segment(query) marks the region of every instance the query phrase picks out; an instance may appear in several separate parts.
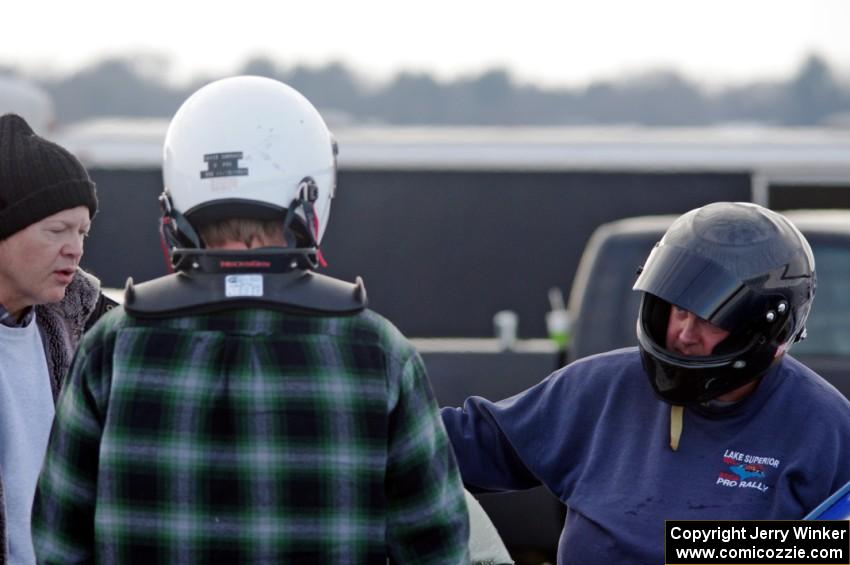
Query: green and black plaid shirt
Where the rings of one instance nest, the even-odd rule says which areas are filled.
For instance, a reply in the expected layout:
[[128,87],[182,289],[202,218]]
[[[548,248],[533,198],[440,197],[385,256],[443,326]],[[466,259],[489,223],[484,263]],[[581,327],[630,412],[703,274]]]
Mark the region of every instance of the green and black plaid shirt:
[[385,564],[388,558],[397,563],[467,564],[468,518],[457,467],[418,353],[389,322],[369,310],[352,317],[309,317],[255,309],[148,322],[133,319],[117,307],[86,336],[78,352],[61,397],[33,509],[34,544],[39,563],[252,563]]

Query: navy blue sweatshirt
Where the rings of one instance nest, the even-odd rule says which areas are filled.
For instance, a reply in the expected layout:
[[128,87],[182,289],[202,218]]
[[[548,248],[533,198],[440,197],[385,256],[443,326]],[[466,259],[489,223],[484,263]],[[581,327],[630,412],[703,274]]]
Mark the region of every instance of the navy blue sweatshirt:
[[850,478],[850,403],[822,378],[788,355],[769,371],[753,394],[729,409],[686,408],[684,422],[679,451],[670,450],[670,406],[657,399],[650,388],[635,347],[582,359],[556,372],[537,385],[513,397],[494,403],[479,397],[469,397],[462,408],[445,408],[441,411],[467,487],[476,492],[519,490],[543,484],[569,507],[558,550],[558,564],[663,563],[664,519],[799,519]]

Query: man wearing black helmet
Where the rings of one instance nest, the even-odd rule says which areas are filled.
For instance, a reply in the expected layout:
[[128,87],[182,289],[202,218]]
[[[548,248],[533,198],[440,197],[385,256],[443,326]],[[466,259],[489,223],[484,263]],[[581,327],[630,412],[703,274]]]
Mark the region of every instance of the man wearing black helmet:
[[473,396],[460,408],[444,408],[442,414],[467,486],[478,491],[505,491],[544,485],[568,506],[559,548],[558,563],[659,563],[663,558],[664,520],[727,519],[800,519],[850,478],[850,404],[817,374],[785,354],[793,342],[802,339],[816,284],[813,255],[803,235],[783,216],[754,204],[716,203],[691,211],[677,219],[652,251],[633,289],[643,294],[637,325],[639,346],[585,358],[565,367],[525,392],[496,403]]

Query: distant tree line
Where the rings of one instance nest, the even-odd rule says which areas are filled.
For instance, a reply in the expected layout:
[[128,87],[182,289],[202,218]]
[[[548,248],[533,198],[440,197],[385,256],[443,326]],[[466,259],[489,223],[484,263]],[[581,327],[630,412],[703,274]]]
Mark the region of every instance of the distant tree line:
[[[784,81],[756,82],[711,92],[676,73],[662,71],[619,80],[597,81],[580,88],[549,88],[517,83],[505,69],[492,69],[470,77],[443,82],[426,73],[401,72],[384,85],[369,85],[342,62],[318,67],[298,66],[287,68],[265,57],[249,60],[236,72],[277,78],[299,89],[324,112],[348,116],[356,122],[414,125],[575,125],[627,123],[661,126],[695,126],[733,122],[754,122],[778,125],[819,125],[850,121],[850,86],[839,81],[827,62],[818,55],[811,55],[790,78]],[[58,121],[63,124],[102,116],[170,117],[192,91],[215,77],[200,77],[188,84],[173,85],[160,78],[168,63],[160,57],[148,56],[137,58],[115,58],[103,60],[66,76],[51,78],[28,77],[45,87],[55,98]],[[0,73],[16,71],[0,67]]]

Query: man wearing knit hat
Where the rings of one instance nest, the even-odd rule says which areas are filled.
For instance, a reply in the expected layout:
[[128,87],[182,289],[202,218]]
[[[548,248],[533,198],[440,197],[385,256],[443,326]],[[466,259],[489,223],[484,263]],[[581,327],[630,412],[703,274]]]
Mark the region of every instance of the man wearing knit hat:
[[36,135],[24,119],[14,114],[0,115],[0,543],[0,563],[35,563],[29,526],[32,500],[54,414],[54,404],[77,343],[85,329],[114,304],[100,292],[99,281],[77,268],[83,252],[83,242],[97,208],[95,187],[81,163],[65,149]]

